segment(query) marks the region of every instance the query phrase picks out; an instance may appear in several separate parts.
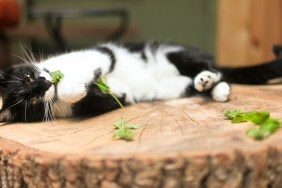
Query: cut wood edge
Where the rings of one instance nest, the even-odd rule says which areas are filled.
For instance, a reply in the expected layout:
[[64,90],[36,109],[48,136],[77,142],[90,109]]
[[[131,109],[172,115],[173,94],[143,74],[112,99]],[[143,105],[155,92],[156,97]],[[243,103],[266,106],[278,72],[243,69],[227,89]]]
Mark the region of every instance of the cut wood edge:
[[211,153],[201,152],[181,152],[165,155],[150,154],[126,156],[121,157],[101,156],[83,157],[85,156],[70,154],[71,155],[54,154],[27,147],[15,142],[6,139],[0,138],[1,147],[0,150],[0,157],[1,187],[108,187],[112,188],[136,186],[139,187],[201,187],[205,186],[212,187],[265,187],[270,184],[273,187],[279,187],[282,183],[282,178],[280,175],[282,172],[282,147],[278,145],[267,145],[249,150],[233,149],[217,151]]

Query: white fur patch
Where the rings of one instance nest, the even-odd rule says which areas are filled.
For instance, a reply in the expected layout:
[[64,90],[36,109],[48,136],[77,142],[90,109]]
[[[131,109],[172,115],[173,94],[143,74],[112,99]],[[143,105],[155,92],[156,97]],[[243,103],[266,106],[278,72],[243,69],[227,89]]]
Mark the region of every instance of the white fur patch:
[[183,76],[181,76],[179,72],[174,65],[169,62],[165,56],[165,52],[170,51],[176,51],[181,49],[179,47],[163,48],[158,48],[153,55],[151,50],[150,52],[148,45],[145,49],[145,54],[147,57],[147,62],[145,62],[137,55],[133,55],[125,49],[112,45],[106,45],[115,52],[116,63],[114,71],[108,74],[109,82],[109,86],[113,85],[111,78],[113,78],[124,85],[121,88],[121,92],[117,91],[117,88],[113,87],[113,92],[118,94],[121,93],[126,93],[126,102],[132,102],[132,98],[135,101],[148,101],[156,99],[160,100],[173,99],[178,98],[184,94],[187,86],[192,83],[191,78]]
[[230,85],[225,82],[221,82],[219,83],[213,88],[212,92],[212,96],[215,101],[224,102],[226,102],[229,98],[230,92],[231,88],[230,90]]

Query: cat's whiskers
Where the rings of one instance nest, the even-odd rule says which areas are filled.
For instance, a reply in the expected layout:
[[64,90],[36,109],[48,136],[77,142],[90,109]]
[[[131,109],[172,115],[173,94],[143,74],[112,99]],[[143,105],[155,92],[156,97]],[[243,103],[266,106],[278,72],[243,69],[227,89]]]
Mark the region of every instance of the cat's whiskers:
[[35,59],[31,52],[30,48],[32,47],[30,46],[23,46],[22,42],[21,44],[20,42],[20,46],[22,50],[22,52],[25,58],[26,56],[27,60],[31,61],[35,61]]
[[27,101],[25,99],[25,122],[27,122]]
[[31,45],[27,46],[23,46],[21,42],[20,44],[22,51],[23,57],[21,57],[17,56],[20,58],[30,67],[33,72],[38,72],[38,68],[33,64],[37,62],[32,52],[32,48]]
[[28,47],[27,45],[27,48],[28,52],[26,52],[29,58],[35,62],[36,62],[36,60],[32,52],[32,47],[30,43]]
[[44,100],[44,115],[42,121],[43,122],[45,122],[46,112],[46,102]]
[[44,101],[44,109],[45,107],[43,122],[47,122],[49,123],[53,122],[54,118],[55,119],[52,113],[52,105],[51,101]]
[[53,106],[57,108],[60,113],[62,113],[62,112],[55,100],[56,99],[52,99],[51,102]]
[[26,63],[34,73],[35,73],[39,72],[38,68],[33,64],[36,62],[26,62]]
[[34,63],[29,61],[23,57],[13,54],[12,55],[22,60],[23,62],[24,60],[24,63],[28,65],[32,71],[36,73],[37,71],[38,73],[38,69],[34,64]]
[[0,83],[19,83],[21,81],[1,81]]
[[48,122],[49,120],[49,116],[48,118],[49,113],[48,115],[49,105],[49,104],[46,100],[44,103],[44,115],[43,122]]
[[42,62],[44,58],[43,59],[44,55],[42,50],[41,52],[39,49],[39,61]]
[[51,122],[52,120],[52,123],[55,119],[52,113],[52,103],[50,102],[48,102],[48,114]]
[[14,104],[6,108],[6,110],[11,108],[23,102],[25,100],[23,99]]

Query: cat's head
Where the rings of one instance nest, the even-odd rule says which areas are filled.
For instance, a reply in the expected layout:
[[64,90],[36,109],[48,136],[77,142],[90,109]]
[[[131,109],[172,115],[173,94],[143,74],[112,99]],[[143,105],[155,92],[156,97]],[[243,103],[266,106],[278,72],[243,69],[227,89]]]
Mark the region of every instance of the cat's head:
[[26,122],[39,121],[43,120],[44,116],[46,110],[44,104],[44,95],[47,90],[51,87],[52,83],[44,78],[40,76],[40,71],[34,66],[26,64],[18,64],[20,65],[15,65],[0,73],[0,86],[2,97],[2,108],[0,111],[0,121],[19,122]]

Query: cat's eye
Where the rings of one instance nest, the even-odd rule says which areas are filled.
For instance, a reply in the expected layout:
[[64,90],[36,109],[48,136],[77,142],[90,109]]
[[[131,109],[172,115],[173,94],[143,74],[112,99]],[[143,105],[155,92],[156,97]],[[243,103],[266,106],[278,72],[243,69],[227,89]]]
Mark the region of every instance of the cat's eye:
[[34,80],[31,76],[31,75],[26,73],[25,76],[26,80],[29,82],[35,81]]
[[38,99],[36,97],[32,97],[34,98],[31,98],[31,103],[32,105],[36,105],[38,103]]

